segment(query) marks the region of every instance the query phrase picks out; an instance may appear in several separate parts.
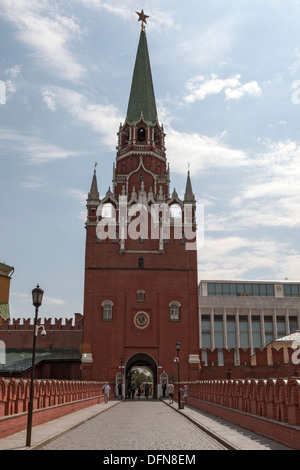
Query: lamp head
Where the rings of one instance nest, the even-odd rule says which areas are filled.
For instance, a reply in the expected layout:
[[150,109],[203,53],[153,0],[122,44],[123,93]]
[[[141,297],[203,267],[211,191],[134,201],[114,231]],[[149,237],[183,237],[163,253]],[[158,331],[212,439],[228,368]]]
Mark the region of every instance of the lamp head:
[[38,284],[37,286],[32,292],[32,299],[33,305],[37,308],[41,306],[44,292],[40,287]]
[[175,346],[177,351],[179,352],[181,348],[181,343],[179,342],[177,342]]

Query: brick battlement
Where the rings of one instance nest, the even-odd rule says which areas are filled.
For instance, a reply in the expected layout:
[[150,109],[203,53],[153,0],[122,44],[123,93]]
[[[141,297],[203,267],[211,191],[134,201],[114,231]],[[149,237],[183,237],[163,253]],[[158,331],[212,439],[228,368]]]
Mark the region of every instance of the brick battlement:
[[[291,347],[277,349],[270,347],[262,349],[256,348],[254,352],[249,348],[245,350],[239,348],[239,356],[240,360],[238,364],[235,362],[234,349],[227,350],[223,348],[222,353],[223,361],[219,356],[220,351],[217,349],[211,350],[206,348],[206,361],[201,363],[200,378],[204,380],[223,379],[235,379],[250,378],[254,377],[259,378],[274,377],[291,377],[299,375],[299,366],[293,364],[292,357],[294,351]],[[200,358],[203,352],[199,350]]]
[[[74,318],[68,319],[66,318],[54,319],[54,323],[52,318],[48,319],[38,319],[38,325],[44,325],[46,330],[83,330],[83,315],[78,313],[74,313]],[[18,318],[10,320],[3,321],[0,325],[0,332],[3,331],[16,330],[20,331],[33,330],[34,324],[34,318],[24,319]]]
[[[47,335],[44,337],[38,337],[38,347],[46,348],[78,348],[82,345],[83,325],[83,315],[75,312],[74,318],[68,319],[38,319],[38,325],[44,325]],[[34,325],[33,319],[19,319],[3,321],[0,327],[0,340],[4,342],[7,348],[32,348],[32,336]]]

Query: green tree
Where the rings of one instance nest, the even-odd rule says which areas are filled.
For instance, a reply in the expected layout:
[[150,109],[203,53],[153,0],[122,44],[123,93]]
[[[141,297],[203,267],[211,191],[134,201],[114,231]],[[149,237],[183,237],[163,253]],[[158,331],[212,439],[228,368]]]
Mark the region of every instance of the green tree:
[[138,388],[144,382],[152,382],[152,376],[150,372],[146,369],[142,368],[137,368],[132,371],[132,380],[136,388]]

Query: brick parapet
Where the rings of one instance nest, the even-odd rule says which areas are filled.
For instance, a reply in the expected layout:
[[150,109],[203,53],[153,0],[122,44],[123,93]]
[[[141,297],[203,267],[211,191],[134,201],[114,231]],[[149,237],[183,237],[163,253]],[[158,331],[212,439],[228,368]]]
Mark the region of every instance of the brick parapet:
[[202,410],[222,418],[264,436],[272,439],[294,449],[300,450],[300,378],[279,379],[257,379],[217,380],[185,382],[188,386],[188,398],[187,403]]
[[[89,406],[99,403],[103,401],[102,382],[76,381],[36,380],[34,382],[33,405],[34,409],[33,418],[33,425],[37,425]],[[30,380],[24,380],[6,379],[2,378],[0,381],[0,438],[5,437],[26,428],[27,423],[26,419],[27,415],[30,392]]]

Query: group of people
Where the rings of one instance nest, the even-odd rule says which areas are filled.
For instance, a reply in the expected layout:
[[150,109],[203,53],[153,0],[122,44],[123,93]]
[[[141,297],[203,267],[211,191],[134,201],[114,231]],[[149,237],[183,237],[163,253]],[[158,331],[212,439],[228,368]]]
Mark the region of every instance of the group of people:
[[133,382],[131,386],[131,387],[127,392],[127,397],[130,398],[134,399],[134,398],[137,393],[137,397],[140,398],[143,392],[146,398],[147,400],[150,394],[151,394],[151,390],[149,385],[147,382],[145,385],[143,391],[139,385],[137,389],[136,388]]
[[[165,380],[162,385],[163,397],[165,397],[167,393],[169,400],[169,404],[173,404],[174,395],[175,391],[174,383],[170,382],[167,386]],[[104,403],[108,403],[109,398],[109,394],[111,387],[107,381],[102,388],[104,395]],[[127,394],[128,398],[134,398],[136,391],[135,385],[133,383],[130,389]],[[184,384],[184,388],[179,391],[183,393],[183,398],[186,404],[188,395],[188,386]],[[144,391],[146,399],[148,399],[150,391],[150,386],[146,382]],[[122,386],[123,385],[119,384],[118,389],[119,396],[123,395],[122,394]],[[138,387],[137,394],[138,398],[140,398],[142,392],[141,387]]]
[[[109,395],[111,388],[108,382],[107,382],[103,385],[102,389],[104,396],[104,403],[108,403],[109,399]],[[136,393],[136,388],[133,382],[131,386],[131,387],[127,392],[127,397],[132,399],[135,397]],[[149,385],[150,384],[146,383],[144,389],[144,393],[147,400],[149,396],[151,394],[151,390]],[[120,399],[122,396],[122,385],[120,382],[118,385],[118,393]],[[142,393],[142,390],[140,386],[137,389],[137,394],[138,398],[140,398]]]

